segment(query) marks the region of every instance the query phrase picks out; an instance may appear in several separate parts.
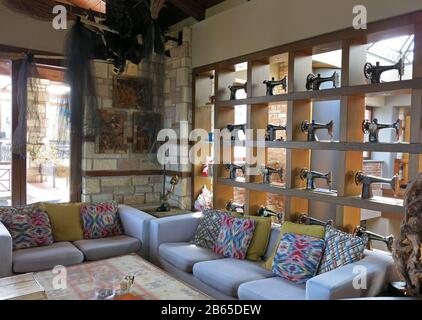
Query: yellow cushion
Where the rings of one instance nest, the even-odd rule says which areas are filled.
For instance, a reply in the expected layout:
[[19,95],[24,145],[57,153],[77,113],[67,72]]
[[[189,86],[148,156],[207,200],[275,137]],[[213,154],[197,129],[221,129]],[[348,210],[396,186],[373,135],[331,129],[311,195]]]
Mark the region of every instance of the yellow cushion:
[[274,249],[270,257],[264,262],[262,266],[268,270],[272,271],[272,264],[274,259],[280,242],[282,237],[286,233],[290,233],[310,236],[321,239],[325,239],[325,227],[317,225],[310,225],[298,224],[286,221],[282,225],[279,236]]
[[72,241],[83,240],[83,231],[82,222],[80,214],[80,203],[57,204],[47,203],[43,203],[43,209],[47,212],[52,226],[53,235],[55,242],[62,241]]
[[253,216],[245,216],[241,218],[256,220],[256,224],[253,237],[250,245],[247,251],[246,259],[253,261],[260,261],[262,256],[264,255],[270,238],[271,230],[271,219],[263,217]]

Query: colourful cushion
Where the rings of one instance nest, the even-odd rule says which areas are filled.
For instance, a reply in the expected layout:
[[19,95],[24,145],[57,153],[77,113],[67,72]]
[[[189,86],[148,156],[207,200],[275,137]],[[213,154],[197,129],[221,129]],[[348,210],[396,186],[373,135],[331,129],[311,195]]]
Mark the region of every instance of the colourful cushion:
[[12,224],[13,217],[13,213],[16,209],[12,207],[0,207],[0,221],[8,230],[11,228]]
[[118,213],[118,204],[115,202],[111,202],[109,203],[87,204],[81,204],[81,215],[83,227],[84,235],[84,239],[96,239],[116,236],[124,234],[123,232],[120,220]]
[[327,225],[327,229],[325,237],[325,250],[318,273],[321,274],[335,269],[360,260],[366,247],[366,243],[363,239],[341,231]]
[[203,215],[200,220],[195,234],[191,243],[204,248],[212,249],[217,241],[221,228],[222,217],[226,215],[225,211],[213,210],[204,210]]
[[48,215],[39,203],[31,205],[25,206],[21,208],[17,208],[13,210],[12,224],[9,230],[13,240],[13,250],[25,249],[34,247],[47,246],[53,244],[53,240],[52,229]]
[[80,210],[81,204],[79,203],[57,204],[47,203],[43,203],[43,209],[47,212],[52,226],[53,235],[55,242],[64,241],[69,241],[71,242],[84,239],[84,235],[83,230]]
[[285,233],[282,237],[273,262],[272,269],[275,274],[298,284],[306,283],[306,281],[315,276],[323,253],[324,245],[324,240],[305,235],[289,233]]
[[271,271],[272,269],[272,264],[279,244],[282,237],[285,233],[291,233],[310,236],[320,239],[324,239],[325,233],[325,227],[317,225],[310,225],[298,224],[287,221],[283,223],[281,228],[279,237],[276,243],[276,247],[274,248],[273,252],[263,265],[264,268]]
[[213,248],[213,251],[226,257],[242,260],[246,259],[246,254],[253,237],[256,224],[256,221],[251,219],[243,219],[230,216],[224,215],[222,220],[221,229],[216,243]]
[[260,261],[262,257],[265,253],[270,237],[271,231],[271,219],[263,217],[251,216],[244,216],[243,218],[247,219],[251,219],[256,221],[255,231],[250,245],[247,251],[246,259],[252,261]]

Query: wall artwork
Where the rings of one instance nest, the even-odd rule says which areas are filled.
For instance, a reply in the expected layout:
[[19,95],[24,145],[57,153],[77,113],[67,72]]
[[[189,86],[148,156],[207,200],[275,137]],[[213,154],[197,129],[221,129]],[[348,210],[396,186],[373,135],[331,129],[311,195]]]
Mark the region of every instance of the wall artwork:
[[114,77],[113,94],[113,108],[122,109],[128,109],[149,110],[151,109],[152,91],[152,86],[149,80],[132,77]]
[[133,115],[133,153],[156,153],[158,148],[157,139],[157,135],[161,128],[161,114],[150,112],[149,113],[135,112]]
[[127,112],[109,111],[101,110],[100,113],[101,122],[100,129],[100,133],[97,139],[97,153],[104,153],[108,154],[119,153],[127,153],[128,151],[127,139],[124,128],[127,118]]

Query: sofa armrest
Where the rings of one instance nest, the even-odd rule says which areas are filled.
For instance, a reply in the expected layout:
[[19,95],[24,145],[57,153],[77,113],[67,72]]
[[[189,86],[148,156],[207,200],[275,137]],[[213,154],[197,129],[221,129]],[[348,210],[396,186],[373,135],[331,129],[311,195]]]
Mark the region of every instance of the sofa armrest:
[[11,276],[13,272],[12,269],[12,261],[13,257],[12,248],[12,238],[10,234],[4,225],[0,221],[0,278]]
[[150,258],[152,262],[158,265],[159,264],[158,253],[159,246],[163,243],[180,242],[187,242],[191,241],[199,224],[199,219],[203,216],[199,213],[193,213],[154,220],[150,222]]
[[146,213],[132,207],[125,205],[119,205],[119,214],[123,227],[125,234],[140,240],[142,247],[141,245],[140,255],[144,258],[148,259],[149,251],[149,222],[156,218]]
[[372,297],[377,295],[387,288],[388,283],[392,281],[397,281],[399,278],[396,272],[392,256],[386,252],[378,251],[370,251],[366,250],[364,258],[359,261],[317,276],[307,281],[306,286],[306,299],[311,300],[323,300],[342,299],[366,297]]

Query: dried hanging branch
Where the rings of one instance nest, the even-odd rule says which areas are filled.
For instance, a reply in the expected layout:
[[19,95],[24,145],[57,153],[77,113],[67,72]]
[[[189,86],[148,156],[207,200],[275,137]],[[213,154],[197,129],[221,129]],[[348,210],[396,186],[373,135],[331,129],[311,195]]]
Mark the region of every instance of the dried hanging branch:
[[405,209],[405,219],[401,227],[400,238],[395,242],[393,250],[393,256],[398,270],[406,284],[406,294],[410,296],[422,296],[422,263],[421,256],[422,234],[422,172],[415,180],[410,183],[406,192],[404,201]]

